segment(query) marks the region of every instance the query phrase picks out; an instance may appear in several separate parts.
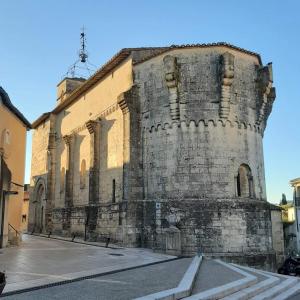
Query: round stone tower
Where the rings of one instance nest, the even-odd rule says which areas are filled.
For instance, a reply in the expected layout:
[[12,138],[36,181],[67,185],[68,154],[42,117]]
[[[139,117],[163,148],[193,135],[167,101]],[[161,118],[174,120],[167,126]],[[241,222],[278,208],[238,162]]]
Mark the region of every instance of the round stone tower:
[[142,148],[143,207],[141,215],[141,239],[143,244],[172,253],[192,254],[198,251],[233,261],[252,265],[271,266],[275,256],[272,247],[270,210],[266,197],[262,138],[275,96],[275,90],[272,86],[272,64],[263,66],[259,55],[230,45],[221,43],[209,45],[198,45],[170,48],[162,53],[135,64],[134,69],[134,81],[138,91]]

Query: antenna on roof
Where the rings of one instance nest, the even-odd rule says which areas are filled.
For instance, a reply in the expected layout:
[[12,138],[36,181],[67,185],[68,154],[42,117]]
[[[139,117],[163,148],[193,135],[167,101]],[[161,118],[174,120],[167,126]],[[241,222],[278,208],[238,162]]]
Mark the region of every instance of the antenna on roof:
[[86,78],[91,76],[95,71],[96,70],[96,66],[89,62],[88,57],[88,53],[86,49],[86,35],[84,25],[81,30],[80,37],[80,45],[81,45],[80,49],[78,53],[79,59],[75,61],[75,63],[70,66],[67,72],[64,77],[78,78],[78,77],[82,78]]

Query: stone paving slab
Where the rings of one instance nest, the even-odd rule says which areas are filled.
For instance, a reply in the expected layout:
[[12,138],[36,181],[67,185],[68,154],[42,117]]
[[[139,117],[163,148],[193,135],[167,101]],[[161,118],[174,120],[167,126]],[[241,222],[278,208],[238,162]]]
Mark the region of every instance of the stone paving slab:
[[127,300],[175,287],[178,285],[191,262],[192,258],[181,259],[135,269],[97,277],[67,284],[56,286],[4,297],[4,299],[11,300],[33,300],[68,299],[76,299],[95,300],[101,299],[118,300],[122,299]]
[[7,278],[7,284],[3,293],[21,289],[25,289],[30,287],[82,277],[148,264],[175,258],[174,256],[155,253],[148,249],[132,248],[115,249],[105,248],[57,240],[48,239],[29,235],[25,235],[22,243],[20,247],[2,249],[0,256],[0,271],[5,270]]

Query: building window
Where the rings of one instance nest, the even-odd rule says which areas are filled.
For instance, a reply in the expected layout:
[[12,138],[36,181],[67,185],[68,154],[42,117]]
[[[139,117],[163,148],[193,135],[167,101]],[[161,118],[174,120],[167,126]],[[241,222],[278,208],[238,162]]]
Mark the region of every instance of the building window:
[[26,222],[27,216],[28,215],[24,214],[22,216],[22,223]]
[[86,161],[83,159],[81,163],[80,172],[80,189],[84,189],[86,186]]
[[254,197],[254,193],[253,178],[250,167],[246,164],[242,164],[238,169],[238,173],[236,179],[236,188],[237,196],[239,197],[250,198]]
[[10,131],[6,129],[5,131],[4,142],[4,143],[9,145],[11,140],[10,135]]
[[65,169],[64,166],[61,170],[60,186],[60,193],[63,193],[65,190]]
[[112,184],[112,203],[115,203],[116,201],[116,194],[115,196],[116,192],[116,184],[115,179],[113,179]]
[[10,132],[8,129],[4,129],[1,134],[0,147],[5,147],[5,146],[10,144],[11,143],[11,139]]

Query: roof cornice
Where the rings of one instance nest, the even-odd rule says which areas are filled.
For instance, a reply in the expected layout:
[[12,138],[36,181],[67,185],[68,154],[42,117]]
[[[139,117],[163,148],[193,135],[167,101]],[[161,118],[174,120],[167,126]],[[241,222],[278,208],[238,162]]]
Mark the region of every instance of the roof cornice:
[[[102,79],[110,72],[121,63],[127,59],[128,57],[132,56],[134,66],[135,65],[144,62],[152,58],[172,50],[190,48],[197,48],[220,47],[225,47],[251,55],[257,57],[258,60],[261,66],[262,64],[260,55],[254,52],[223,42],[217,42],[219,43],[196,44],[174,45],[167,47],[151,47],[129,48],[125,48],[121,50],[115,55],[105,64],[98,70],[88,79],[68,96],[65,101],[64,101],[57,106],[50,112],[45,114],[49,114],[51,113],[56,114],[60,112],[77,100],[80,96],[86,92],[100,80]],[[136,51],[142,51],[145,50],[153,50],[153,53],[146,55],[142,58],[136,58],[131,54]],[[44,113],[43,115],[33,122],[34,129],[45,120],[49,115],[46,117]]]
[[8,95],[4,89],[0,86],[0,97],[4,106],[8,108],[25,126],[27,129],[31,129],[32,128],[31,124],[24,116],[12,103],[9,96]]
[[219,42],[215,43],[211,43],[193,44],[175,45],[171,45],[171,46],[166,48],[166,47],[159,53],[154,54],[151,56],[147,57],[142,60],[136,61],[135,64],[138,64],[148,60],[154,57],[172,50],[180,49],[193,48],[200,48],[219,47],[225,47],[250,55],[257,57],[260,64],[261,65],[262,65],[262,61],[260,56],[258,53],[247,50],[243,48],[241,48],[225,42]]

